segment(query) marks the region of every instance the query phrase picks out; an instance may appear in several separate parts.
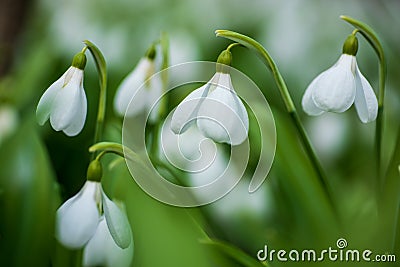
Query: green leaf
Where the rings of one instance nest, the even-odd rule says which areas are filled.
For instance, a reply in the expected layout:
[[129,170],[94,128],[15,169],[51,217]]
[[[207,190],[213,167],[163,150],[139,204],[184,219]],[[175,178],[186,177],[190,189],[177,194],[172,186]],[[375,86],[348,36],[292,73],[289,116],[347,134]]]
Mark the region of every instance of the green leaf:
[[25,120],[19,128],[17,133],[0,147],[0,160],[3,164],[0,169],[0,187],[3,192],[0,196],[0,266],[48,266],[54,245],[54,227],[55,213],[59,202],[59,198],[53,173],[44,147],[35,131],[36,124],[33,117],[29,116],[29,120]]
[[238,248],[228,243],[221,241],[210,239],[205,239],[200,241],[201,243],[214,247],[220,251],[244,266],[249,267],[260,267],[271,266],[264,262],[262,263],[249,255]]
[[387,240],[393,240],[393,246],[400,243],[400,241],[395,239],[397,234],[397,239],[400,239],[398,231],[400,231],[397,224],[399,219],[398,216],[400,201],[400,177],[399,173],[400,157],[400,130],[397,137],[396,144],[388,170],[383,184],[382,197],[381,201],[380,206],[383,212],[383,216],[382,223],[384,225],[382,229],[387,229],[385,233],[387,237]]

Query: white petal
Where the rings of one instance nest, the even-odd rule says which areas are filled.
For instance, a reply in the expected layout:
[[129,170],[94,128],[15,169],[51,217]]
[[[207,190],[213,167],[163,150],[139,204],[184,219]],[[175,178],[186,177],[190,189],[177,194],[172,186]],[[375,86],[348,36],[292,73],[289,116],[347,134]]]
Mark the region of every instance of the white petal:
[[324,113],[324,111],[317,107],[314,102],[312,98],[312,91],[317,89],[315,87],[317,79],[321,76],[317,76],[311,83],[307,88],[303,96],[302,101],[302,105],[303,109],[308,115],[315,116],[320,115]]
[[88,240],[92,237],[96,230],[99,220],[100,215],[97,206],[95,198],[96,190],[99,190],[99,183],[95,182],[87,181],[79,193],[68,200],[57,210],[56,219],[56,238],[66,247],[75,249],[83,247]]
[[93,237],[88,243],[85,247],[84,251],[83,260],[83,266],[87,267],[92,266],[103,266],[112,267],[116,266],[121,267],[129,267],[132,260],[133,254],[133,242],[130,243],[129,247],[122,249],[115,244],[113,239],[106,224],[106,220],[102,217],[98,226],[96,232]]
[[69,70],[69,68],[65,73],[48,88],[42,96],[39,101],[36,112],[37,122],[38,120],[39,125],[42,125],[49,119],[53,104],[56,97],[60,89],[62,88],[66,74]]
[[116,244],[122,249],[126,248],[130,245],[131,241],[131,231],[129,222],[127,217],[123,210],[122,210],[112,201],[108,198],[103,191],[103,204],[104,212],[108,228]]
[[81,132],[84,126],[86,118],[87,112],[87,101],[85,91],[82,85],[81,84],[81,88],[79,91],[79,98],[81,103],[78,105],[78,109],[76,113],[76,116],[71,125],[64,129],[63,132],[68,136],[75,136]]
[[329,69],[319,75],[318,79],[315,82],[315,87],[312,91],[312,98],[316,106],[324,111],[343,112],[349,108],[353,104],[355,97],[355,57],[350,55],[342,54],[336,64]]
[[146,99],[147,93],[143,90],[139,90],[140,86],[144,83],[150,69],[152,69],[154,63],[147,58],[142,58],[134,69],[124,79],[121,83],[117,90],[116,95],[114,99],[114,109],[120,116],[124,116],[127,111],[129,103],[134,96],[138,98],[140,101],[135,101],[135,105],[131,105],[128,112],[130,116],[136,115],[142,111],[146,105]]
[[249,124],[247,112],[242,102],[233,89],[231,82],[230,75],[222,73],[218,82],[218,86],[211,92],[201,104],[198,113],[197,125],[204,135],[212,139],[217,142],[223,142],[234,145],[237,145],[243,142],[247,137]]
[[363,123],[367,123],[375,120],[377,116],[378,110],[378,103],[377,98],[370,84],[369,83],[359,70],[357,65],[356,68],[356,89],[355,106],[360,119]]
[[94,234],[87,244],[85,245],[83,255],[83,266],[103,266],[106,261],[105,257],[106,253],[105,249],[107,240],[107,234],[109,235],[107,227],[105,221],[104,217],[102,215],[99,222],[96,230]]
[[204,85],[190,93],[177,107],[173,114],[171,121],[171,129],[175,134],[179,134],[184,132],[195,122],[200,105],[208,94],[210,89],[216,82],[219,78],[219,73],[216,73],[211,79],[211,80]]
[[50,116],[50,120],[51,124],[56,131],[64,130],[69,127],[77,121],[81,121],[80,120],[87,115],[83,114],[81,106],[82,104],[82,98],[81,87],[83,76],[83,71],[77,68],[73,68],[72,78],[67,82],[64,87],[60,89],[57,95],[54,100]]

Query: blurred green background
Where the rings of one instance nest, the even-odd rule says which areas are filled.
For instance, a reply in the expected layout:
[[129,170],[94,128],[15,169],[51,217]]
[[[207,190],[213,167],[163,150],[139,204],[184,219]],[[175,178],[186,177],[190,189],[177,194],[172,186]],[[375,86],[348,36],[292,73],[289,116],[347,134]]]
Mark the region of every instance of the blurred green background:
[[[92,59],[89,55],[84,84],[88,100],[88,115],[84,131],[73,139],[53,130],[48,123],[42,128],[36,124],[34,115],[37,103],[44,90],[68,68],[74,54],[83,48],[82,40],[89,39],[103,51],[108,65],[108,98],[105,141],[121,141],[121,121],[112,110],[112,100],[119,83],[144,54],[148,46],[164,31],[170,37],[170,64],[200,60],[213,61],[229,43],[214,36],[215,29],[230,29],[252,37],[264,45],[274,58],[283,75],[311,139],[330,179],[342,224],[338,224],[298,140],[271,76],[259,59],[243,48],[234,48],[232,65],[247,75],[261,88],[266,88],[268,100],[275,116],[278,142],[275,160],[267,180],[257,194],[247,194],[247,180],[220,201],[202,208],[182,209],[160,203],[148,196],[136,185],[123,164],[106,171],[103,183],[109,195],[125,201],[134,236],[135,252],[132,266],[246,266],[216,249],[199,242],[204,237],[199,225],[212,237],[232,244],[255,258],[257,251],[266,245],[275,249],[334,247],[338,238],[346,238],[351,248],[370,249],[377,253],[393,253],[400,257],[399,237],[395,237],[400,185],[397,167],[400,162],[400,149],[396,145],[400,108],[399,96],[400,42],[400,2],[387,0],[355,1],[273,1],[207,0],[201,1],[155,0],[145,1],[113,0],[60,1],[44,0],[0,0],[0,266],[74,266],[67,256],[74,253],[63,250],[54,238],[54,213],[61,203],[79,191],[84,182],[94,130],[98,93],[98,79]],[[385,108],[383,162],[388,174],[383,185],[382,198],[376,199],[374,147],[375,122],[365,125],[359,121],[354,108],[342,114],[328,114],[318,117],[308,117],[301,110],[301,97],[310,81],[318,74],[332,65],[340,55],[343,42],[353,29],[338,17],[343,14],[351,16],[370,25],[380,35],[386,54],[388,66]],[[358,66],[376,91],[378,83],[378,58],[364,39],[359,35]],[[272,262],[269,266],[298,266],[294,263]],[[385,210],[377,212],[378,201],[384,203]],[[250,139],[256,147],[259,141]],[[352,262],[349,266],[364,266]]]

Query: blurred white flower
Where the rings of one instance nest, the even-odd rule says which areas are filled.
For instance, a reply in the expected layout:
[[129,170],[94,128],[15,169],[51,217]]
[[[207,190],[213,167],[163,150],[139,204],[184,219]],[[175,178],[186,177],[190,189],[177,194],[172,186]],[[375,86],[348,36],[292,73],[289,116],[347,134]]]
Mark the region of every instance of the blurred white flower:
[[[154,60],[148,57],[144,57],[139,62],[132,72],[128,74],[118,87],[114,101],[114,110],[121,116],[127,115],[128,116],[134,116],[142,112],[147,112],[151,110],[162,93],[162,83],[159,74],[149,79],[155,72],[155,65]],[[157,108],[154,108],[150,115],[150,121],[154,121],[157,116]],[[135,97],[135,105],[128,106],[133,97]]]
[[[115,243],[108,227],[104,216],[101,216],[99,224],[94,235],[87,244],[84,249],[83,260],[83,266],[87,267],[92,266],[99,266],[112,267],[116,266],[121,267],[129,267],[133,257],[134,247],[133,242],[130,242],[129,246],[125,248],[121,248]],[[129,227],[129,238],[132,239],[132,234]]]
[[325,160],[326,164],[333,161],[336,157],[340,156],[347,144],[347,139],[349,132],[350,120],[349,122],[348,116],[340,116],[334,113],[326,113],[313,120],[307,121],[307,126],[310,138],[316,149],[321,158]]
[[377,116],[378,105],[376,96],[370,84],[361,73],[357,65],[356,56],[343,53],[336,64],[316,77],[311,83],[306,90],[302,100],[302,105],[305,112],[310,115],[314,116],[319,115],[327,111],[336,112],[345,112],[354,102],[359,118],[364,124],[375,120]]
[[88,241],[92,239],[95,234],[99,224],[102,210],[106,219],[108,230],[112,238],[115,245],[122,249],[129,247],[132,242],[131,231],[128,219],[124,211],[120,209],[117,205],[106,196],[99,182],[87,181],[79,193],[68,200],[58,209],[56,219],[56,238],[65,246],[72,249],[82,248]]
[[4,106],[0,106],[0,147],[3,140],[4,140],[12,134],[17,129],[19,122],[17,111],[15,108],[9,105],[2,105]]
[[205,136],[217,142],[222,142],[234,145],[241,144],[247,137],[249,124],[248,115],[244,105],[234,90],[231,80],[230,74],[221,72],[216,72],[209,82],[189,94],[177,107],[172,116],[171,127],[172,131],[176,134],[180,134],[186,131],[190,125],[196,122],[199,129]]
[[56,237],[63,245],[69,248],[75,249],[83,247],[95,233],[100,217],[99,206],[101,199],[101,186],[99,182],[87,181],[79,192],[74,196],[68,200],[57,210],[56,221]]
[[55,131],[62,131],[69,136],[74,136],[80,133],[83,128],[85,122],[87,111],[87,101],[85,92],[83,86],[83,70],[77,67],[71,66],[63,75],[48,88],[42,96],[37,106],[36,115],[38,123],[42,126],[50,117],[50,122]]

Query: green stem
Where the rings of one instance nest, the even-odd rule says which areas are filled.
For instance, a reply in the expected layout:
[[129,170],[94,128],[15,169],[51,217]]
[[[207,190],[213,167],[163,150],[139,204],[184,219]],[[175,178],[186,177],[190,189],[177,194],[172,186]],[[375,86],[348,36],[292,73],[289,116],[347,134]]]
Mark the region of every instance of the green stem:
[[[99,49],[94,44],[87,40],[83,41],[93,56],[99,76],[100,91],[99,98],[98,109],[96,123],[94,138],[94,143],[97,143],[101,141],[104,128],[104,121],[106,108],[107,86],[107,82],[106,63],[103,55]],[[95,159],[95,153],[92,153],[91,160]]]
[[151,127],[151,134],[152,140],[150,148],[150,154],[156,156],[154,157],[158,157],[159,143],[160,134],[159,132],[161,121],[161,120],[155,124]]
[[74,267],[82,267],[83,265],[83,251],[84,250],[80,249],[78,250],[74,253],[75,259],[74,257],[75,262],[74,263]]
[[257,54],[265,65],[269,68],[274,78],[286,108],[297,130],[304,148],[313,166],[323,188],[335,212],[336,211],[331,190],[328,184],[326,176],[321,164],[313,148],[305,130],[301,122],[285,82],[272,58],[263,46],[252,38],[232,31],[224,30],[216,30],[216,36],[226,38],[239,43]]
[[379,60],[379,81],[378,104],[378,112],[376,124],[375,144],[376,144],[377,175],[377,185],[380,186],[382,182],[380,178],[382,174],[382,170],[381,168],[382,164],[381,160],[382,146],[383,124],[384,97],[385,95],[386,68],[386,62],[382,45],[377,35],[373,29],[364,23],[357,20],[353,18],[346,16],[340,16],[340,18],[347,22],[359,30],[359,31],[372,47],[377,55]]
[[89,152],[93,153],[100,152],[99,156],[97,157],[100,157],[106,153],[113,153],[118,155],[122,157],[125,157],[124,150],[124,148],[127,155],[131,154],[131,156],[136,154],[134,152],[120,144],[112,142],[100,142],[93,145],[89,148]]
[[[159,104],[160,105],[158,113],[157,122],[151,127],[152,133],[152,141],[150,150],[150,154],[158,156],[160,133],[159,131],[162,120],[167,114],[168,100],[167,96],[163,96]],[[169,76],[168,78],[168,71],[165,70],[169,67],[169,39],[167,34],[163,32],[160,37],[160,41],[162,56],[161,72],[162,88],[162,96],[167,90]]]

